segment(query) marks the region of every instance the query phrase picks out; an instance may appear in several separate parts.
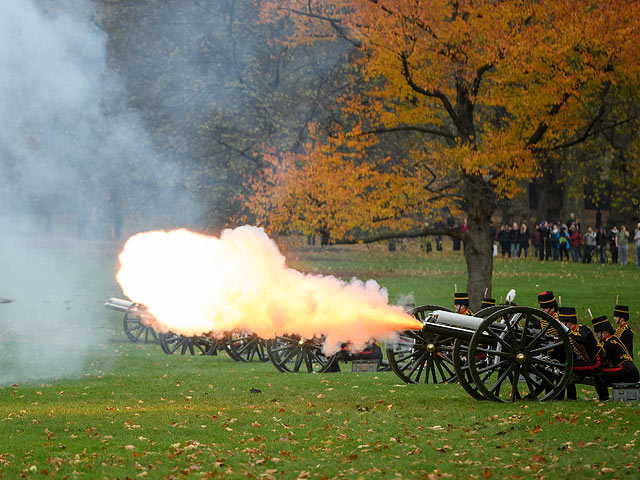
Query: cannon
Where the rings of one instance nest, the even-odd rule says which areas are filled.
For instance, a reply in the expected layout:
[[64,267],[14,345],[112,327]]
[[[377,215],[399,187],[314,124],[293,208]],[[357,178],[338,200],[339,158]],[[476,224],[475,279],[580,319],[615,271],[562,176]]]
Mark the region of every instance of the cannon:
[[271,361],[278,371],[289,373],[307,372],[316,373],[339,371],[338,361],[347,362],[359,357],[346,351],[329,356],[322,354],[322,338],[305,339],[296,334],[277,336],[273,339],[265,340],[252,332],[241,330],[227,332],[219,339],[206,335],[202,336],[188,337],[172,332],[161,332],[157,321],[144,305],[117,298],[111,298],[105,304],[105,308],[124,313],[123,325],[126,336],[134,343],[159,343],[165,354],[189,354],[216,355],[218,350],[223,348],[232,359],[239,362],[250,362],[254,361],[267,362]]
[[330,370],[335,364],[335,359],[321,354],[321,339],[306,340],[294,335],[281,336],[271,340],[266,340],[251,332],[236,330],[227,333],[220,339],[204,336],[187,337],[173,332],[161,332],[157,321],[144,305],[117,298],[110,298],[105,304],[105,308],[124,313],[123,325],[126,336],[134,343],[159,343],[165,354],[187,354],[216,355],[219,349],[223,348],[232,359],[239,362],[251,362],[255,360],[262,362],[271,361],[278,370],[284,372],[297,372],[301,371],[314,372]]
[[219,340],[205,336],[193,337],[187,337],[171,332],[161,332],[157,321],[144,305],[113,297],[105,303],[105,308],[124,313],[123,324],[125,334],[133,343],[158,343],[166,354],[172,354],[176,353],[193,355],[197,353],[205,355],[217,355]]
[[156,324],[156,319],[149,313],[144,305],[138,304],[127,300],[111,297],[105,304],[105,308],[117,311],[124,313],[123,322],[124,331],[129,340],[135,343],[159,343],[159,338],[154,327]]
[[307,339],[295,334],[287,335],[278,336],[273,339],[267,340],[266,346],[268,355],[275,367],[280,371],[284,373],[296,373],[300,372],[315,373],[320,373],[336,371],[337,355],[325,356],[322,351],[322,345],[323,339],[319,337]]
[[503,402],[512,402],[524,399],[541,401],[554,399],[561,394],[572,377],[573,354],[566,327],[554,318],[542,311],[531,307],[522,306],[490,307],[471,317],[424,306],[411,313],[423,321],[423,330],[402,332],[399,341],[387,347],[387,355],[392,369],[404,382],[417,383],[426,376],[432,379],[432,383],[458,381],[465,391],[474,398]]
[[[457,379],[453,363],[453,344],[455,339],[448,335],[423,331],[406,330],[400,333],[396,342],[387,346],[386,353],[391,370],[406,383],[454,383]],[[423,305],[410,309],[406,312],[425,324],[432,311],[450,311],[445,308],[434,305]]]
[[268,362],[270,359],[267,350],[267,342],[253,332],[238,330],[225,333],[224,348],[228,355],[235,360],[241,362],[251,362],[255,359],[261,362]]

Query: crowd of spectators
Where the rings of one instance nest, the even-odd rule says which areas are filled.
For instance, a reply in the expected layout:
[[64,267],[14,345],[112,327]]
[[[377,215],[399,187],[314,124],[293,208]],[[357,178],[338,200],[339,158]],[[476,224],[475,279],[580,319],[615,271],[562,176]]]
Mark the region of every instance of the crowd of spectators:
[[596,230],[590,226],[583,231],[579,222],[572,213],[566,223],[558,222],[552,223],[543,221],[536,225],[534,229],[530,231],[526,223],[518,225],[515,221],[510,228],[506,223],[497,231],[494,240],[502,257],[517,258],[527,258],[531,246],[533,258],[551,261],[568,261],[589,263],[598,261],[602,264],[608,263],[610,254],[612,264],[628,265],[629,243],[633,242],[635,254],[635,263],[640,268],[640,221],[633,233],[628,230],[625,224],[621,224],[619,230],[616,225],[607,230],[602,226]]

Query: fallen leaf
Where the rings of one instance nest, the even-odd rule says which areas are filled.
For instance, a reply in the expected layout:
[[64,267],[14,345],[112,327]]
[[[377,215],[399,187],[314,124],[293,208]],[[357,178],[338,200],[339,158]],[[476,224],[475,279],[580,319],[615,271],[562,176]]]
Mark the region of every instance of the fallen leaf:
[[534,435],[542,431],[542,427],[541,429],[540,425],[535,425],[533,429],[528,432],[533,435]]

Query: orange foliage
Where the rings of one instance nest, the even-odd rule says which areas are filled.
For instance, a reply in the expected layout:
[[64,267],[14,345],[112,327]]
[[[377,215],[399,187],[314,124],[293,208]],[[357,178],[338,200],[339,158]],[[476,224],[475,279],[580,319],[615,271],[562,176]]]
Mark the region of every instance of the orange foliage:
[[[348,91],[338,100],[349,131],[338,129],[329,134],[314,128],[302,154],[268,151],[264,156],[266,165],[259,178],[253,180],[254,194],[245,202],[271,229],[310,232],[325,230],[338,237],[380,226],[402,231],[424,222],[431,212],[451,202],[452,194],[468,202],[463,179],[473,177],[485,183],[496,195],[510,197],[517,192],[518,181],[538,175],[537,152],[549,149],[580,133],[591,121],[608,86],[621,82],[637,82],[639,70],[640,0],[605,2],[590,0],[427,0],[321,0],[265,0],[260,3],[263,22],[288,20],[296,27],[288,42],[293,45],[349,38],[360,50],[353,61],[367,84],[366,91]],[[401,156],[380,155],[384,130],[407,130]]]

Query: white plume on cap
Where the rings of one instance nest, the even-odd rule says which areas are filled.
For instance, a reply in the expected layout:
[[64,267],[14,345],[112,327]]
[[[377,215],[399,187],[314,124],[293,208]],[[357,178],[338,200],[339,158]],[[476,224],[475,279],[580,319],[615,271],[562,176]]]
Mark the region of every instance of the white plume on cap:
[[506,298],[506,302],[509,303],[513,303],[514,300],[516,295],[516,290],[514,289],[512,289],[507,293]]

